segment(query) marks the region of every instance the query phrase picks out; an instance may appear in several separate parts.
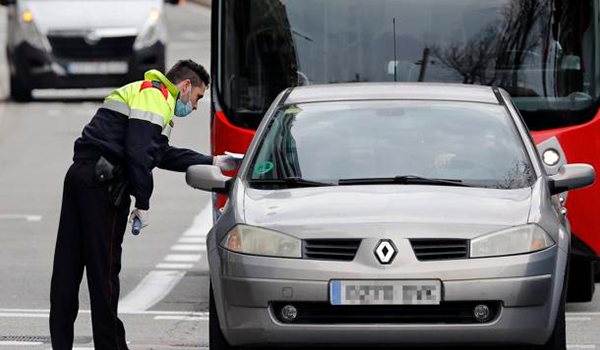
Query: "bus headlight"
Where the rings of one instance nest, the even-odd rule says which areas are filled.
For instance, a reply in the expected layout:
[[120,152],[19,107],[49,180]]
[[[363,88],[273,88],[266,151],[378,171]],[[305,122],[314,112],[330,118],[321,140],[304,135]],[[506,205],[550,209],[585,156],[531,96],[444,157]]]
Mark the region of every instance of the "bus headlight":
[[543,152],[542,158],[544,163],[548,166],[554,166],[558,163],[560,159],[560,155],[556,150],[552,149],[548,149]]
[[301,240],[282,233],[258,227],[243,225],[236,225],[225,237],[220,244],[224,248],[238,253],[265,256],[292,258],[302,258],[301,247]]
[[153,45],[160,40],[164,42],[166,38],[166,30],[162,18],[160,11],[156,10],[152,10],[149,15],[148,19],[135,41],[134,44],[134,50],[140,50]]
[[533,252],[549,248],[555,244],[554,240],[540,227],[534,224],[519,226],[508,229],[490,233],[471,240],[471,247],[470,257],[475,258],[520,254]]

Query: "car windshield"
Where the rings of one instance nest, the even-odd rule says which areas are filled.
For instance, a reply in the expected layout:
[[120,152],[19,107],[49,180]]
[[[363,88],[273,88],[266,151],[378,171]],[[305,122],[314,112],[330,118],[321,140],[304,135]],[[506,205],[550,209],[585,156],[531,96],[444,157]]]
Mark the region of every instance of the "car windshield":
[[[517,130],[506,110],[502,106],[480,103],[431,101],[351,101],[347,102],[323,102],[283,106],[277,111],[263,137],[252,161],[248,179],[252,186],[264,186],[269,185],[273,188],[307,185],[332,184],[336,185],[355,180],[395,178],[412,180],[422,178],[442,180],[439,184],[449,184],[453,181],[462,185],[503,189],[521,188],[531,186],[535,177],[531,164]],[[399,181],[406,186],[410,181]]]
[[247,1],[225,0],[223,10],[223,39],[219,88],[225,112],[236,126],[255,128],[267,108],[278,93],[289,86],[326,83],[399,81],[450,82],[499,86],[510,92],[531,130],[538,130],[578,124],[591,119],[595,114],[598,91],[593,83],[594,59],[593,4],[591,0],[556,1],[550,0],[258,0]]

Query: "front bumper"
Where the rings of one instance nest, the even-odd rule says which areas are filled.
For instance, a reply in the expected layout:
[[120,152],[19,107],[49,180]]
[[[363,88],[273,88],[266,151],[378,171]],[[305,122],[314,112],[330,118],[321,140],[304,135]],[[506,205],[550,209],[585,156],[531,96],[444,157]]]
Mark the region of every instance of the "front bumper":
[[[22,85],[32,89],[41,89],[50,88],[54,89],[71,88],[88,88],[117,87],[134,81],[143,79],[144,72],[151,69],[165,70],[165,44],[158,42],[150,47],[135,51],[126,57],[108,57],[84,59],[80,58],[58,57],[48,52],[42,51],[32,47],[28,43],[24,42],[8,53],[11,73],[12,77],[18,79]],[[66,69],[67,65],[72,62],[81,62],[99,62],[116,61],[127,62],[128,72],[124,74],[69,74]]]
[[[241,255],[218,248],[210,251],[211,278],[216,304],[223,333],[232,345],[272,345],[276,344],[299,345],[308,344],[331,345],[373,344],[440,345],[465,344],[473,345],[497,344],[543,344],[552,332],[562,285],[562,279],[566,262],[566,253],[555,247],[538,253],[489,259],[472,259],[431,262],[419,262],[409,257],[398,261],[390,266],[373,265],[361,260],[360,253],[352,263],[266,258]],[[498,303],[498,314],[487,323],[417,322],[389,323],[378,322],[358,323],[337,322],[313,324],[306,322],[299,324],[282,322],[276,313],[274,305],[282,303],[297,304],[300,314],[303,303],[329,304],[329,283],[330,279],[441,279],[443,286],[442,305],[463,302]]]

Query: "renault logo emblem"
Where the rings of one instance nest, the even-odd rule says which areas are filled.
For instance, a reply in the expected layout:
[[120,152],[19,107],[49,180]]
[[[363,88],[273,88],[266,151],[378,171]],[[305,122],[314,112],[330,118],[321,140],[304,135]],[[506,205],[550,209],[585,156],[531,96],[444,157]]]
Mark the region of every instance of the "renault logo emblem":
[[374,253],[376,257],[381,264],[386,265],[391,263],[395,257],[397,253],[397,249],[392,241],[388,239],[383,239],[378,242]]

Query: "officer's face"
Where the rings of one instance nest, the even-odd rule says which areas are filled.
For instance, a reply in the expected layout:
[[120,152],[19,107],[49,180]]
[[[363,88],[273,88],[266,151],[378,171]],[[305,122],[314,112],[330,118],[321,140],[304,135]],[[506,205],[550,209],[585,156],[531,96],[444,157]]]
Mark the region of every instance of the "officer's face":
[[206,91],[206,87],[204,83],[201,83],[201,85],[197,86],[192,89],[191,100],[193,107],[194,110],[198,109],[197,108],[198,101],[203,98],[204,95]]

